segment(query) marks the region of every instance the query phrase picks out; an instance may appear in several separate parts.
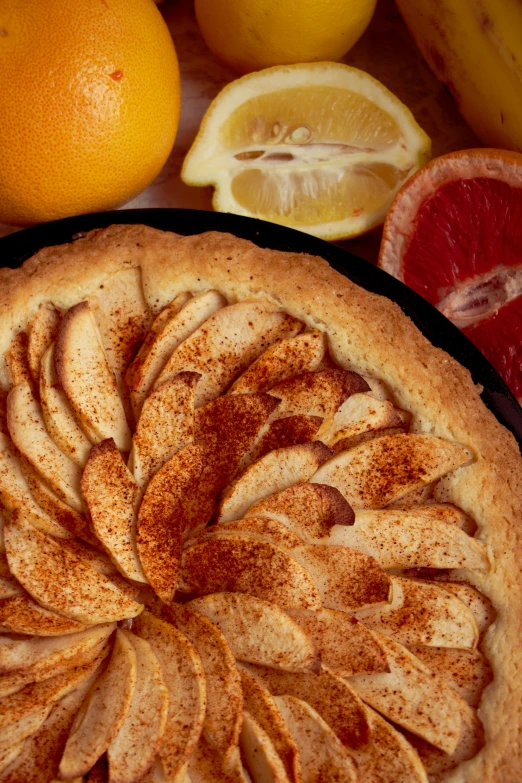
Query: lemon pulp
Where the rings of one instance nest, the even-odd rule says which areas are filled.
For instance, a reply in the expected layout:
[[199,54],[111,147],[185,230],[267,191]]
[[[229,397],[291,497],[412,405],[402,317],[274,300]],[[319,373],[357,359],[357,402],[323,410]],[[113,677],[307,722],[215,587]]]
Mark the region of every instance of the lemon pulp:
[[[370,76],[347,66],[331,63],[274,68],[244,77],[229,85],[217,98],[208,111],[197,139],[185,162],[182,175],[187,184],[216,186],[214,206],[219,210],[254,216],[298,228],[329,238],[357,235],[381,222],[392,197],[407,177],[429,156],[429,141],[406,108],[390,93]],[[304,70],[312,74],[311,83],[292,84],[292,78]]]

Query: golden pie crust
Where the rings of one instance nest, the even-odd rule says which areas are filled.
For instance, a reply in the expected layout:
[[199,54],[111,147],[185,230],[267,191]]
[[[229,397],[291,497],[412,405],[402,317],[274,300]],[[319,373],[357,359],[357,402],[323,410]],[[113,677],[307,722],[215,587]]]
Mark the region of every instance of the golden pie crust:
[[321,257],[261,249],[249,242],[230,235],[213,232],[186,237],[140,225],[114,225],[104,230],[95,230],[67,245],[43,249],[16,270],[0,269],[0,326],[0,384],[8,388],[5,354],[14,336],[25,328],[40,304],[51,302],[62,311],[83,300],[119,270],[140,266],[146,299],[155,314],[180,292],[218,289],[231,302],[252,298],[267,298],[310,327],[327,332],[331,356],[342,366],[384,381],[391,388],[397,404],[413,414],[411,431],[429,433],[463,443],[475,453],[475,463],[457,470],[443,480],[447,499],[462,508],[478,525],[476,537],[486,545],[491,562],[490,572],[467,574],[466,579],[491,599],[498,615],[485,634],[482,648],[492,667],[495,679],[484,692],[478,713],[485,730],[485,746],[472,760],[460,764],[446,779],[456,783],[518,781],[522,762],[522,578],[522,462],[516,441],[484,405],[468,371],[446,353],[431,344],[393,302],[362,289],[329,267]]

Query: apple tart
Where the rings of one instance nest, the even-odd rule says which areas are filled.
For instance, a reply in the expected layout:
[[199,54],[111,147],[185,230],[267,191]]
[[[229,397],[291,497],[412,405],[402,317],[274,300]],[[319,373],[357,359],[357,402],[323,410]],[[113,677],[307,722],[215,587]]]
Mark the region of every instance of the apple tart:
[[184,237],[142,226],[115,226],[81,236],[69,245],[43,249],[17,270],[1,270],[0,551],[0,782],[52,783],[60,780],[161,783],[414,783],[516,781],[521,760],[522,681],[520,543],[522,464],[515,440],[483,405],[467,371],[418,332],[395,304],[358,288],[318,258],[267,250],[223,233]]

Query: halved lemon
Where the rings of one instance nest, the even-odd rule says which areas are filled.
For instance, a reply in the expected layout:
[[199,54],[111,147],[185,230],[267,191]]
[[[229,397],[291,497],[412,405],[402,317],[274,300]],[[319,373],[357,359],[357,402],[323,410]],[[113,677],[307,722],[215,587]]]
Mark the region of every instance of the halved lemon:
[[430,140],[416,122],[409,109],[379,82],[365,72],[339,63],[313,63],[274,67],[244,76],[225,87],[208,107],[195,141],[185,159],[181,177],[187,185],[215,187],[213,206],[218,211],[255,217],[290,226],[323,238],[336,239],[356,236],[380,224],[393,197],[407,178],[430,157]]

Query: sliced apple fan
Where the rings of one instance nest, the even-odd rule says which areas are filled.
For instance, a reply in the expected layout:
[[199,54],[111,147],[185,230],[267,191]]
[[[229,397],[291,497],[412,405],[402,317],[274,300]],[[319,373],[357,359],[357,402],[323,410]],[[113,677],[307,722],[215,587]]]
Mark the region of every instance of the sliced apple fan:
[[0,773],[1,781],[108,780],[112,783],[211,782],[291,783],[365,780],[386,783],[427,783],[427,774],[441,775],[476,753],[483,739],[476,709],[492,671],[476,645],[494,616],[489,600],[464,580],[465,571],[487,571],[490,562],[472,521],[460,508],[430,499],[437,480],[474,460],[466,445],[410,431],[411,414],[397,407],[383,383],[335,365],[329,355],[327,333],[310,329],[266,298],[230,303],[215,289],[179,293],[154,319],[143,292],[140,269],[127,268],[88,298],[63,312],[49,303],[16,335],[6,357],[10,388],[2,396],[4,425],[0,434],[0,500],[3,511],[0,545]]

